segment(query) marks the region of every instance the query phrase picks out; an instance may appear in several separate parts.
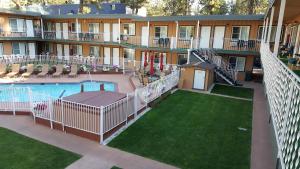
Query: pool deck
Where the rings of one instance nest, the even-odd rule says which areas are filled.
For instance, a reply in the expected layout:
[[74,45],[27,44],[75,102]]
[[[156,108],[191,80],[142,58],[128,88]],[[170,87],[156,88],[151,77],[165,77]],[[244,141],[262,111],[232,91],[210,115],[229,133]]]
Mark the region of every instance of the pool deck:
[[[58,78],[54,78],[50,76],[41,78],[38,78],[34,76],[32,76],[28,78],[19,78],[21,77],[9,79],[5,78],[0,78],[0,84],[7,83],[69,83],[80,82],[85,81],[90,79],[89,75],[85,74],[81,74],[74,78],[71,78],[66,75]],[[125,93],[133,92],[135,87],[131,84],[129,75],[117,74],[98,74],[96,75],[91,75],[92,79],[92,80],[96,81],[111,82],[115,83],[117,88],[116,88],[118,92]]]

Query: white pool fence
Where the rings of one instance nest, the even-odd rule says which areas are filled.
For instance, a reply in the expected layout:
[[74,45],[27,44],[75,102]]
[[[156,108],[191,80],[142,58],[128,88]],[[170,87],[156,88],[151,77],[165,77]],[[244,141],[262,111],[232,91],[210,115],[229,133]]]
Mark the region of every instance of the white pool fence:
[[23,88],[11,86],[0,88],[0,112],[6,112],[15,114],[18,112],[28,112],[32,114],[34,119],[42,119],[50,122],[50,128],[55,128],[55,124],[61,126],[63,131],[65,127],[67,127],[94,134],[100,136],[99,139],[100,143],[103,144],[104,139],[108,138],[112,132],[116,130],[121,126],[125,126],[129,121],[137,117],[140,112],[146,108],[148,104],[158,98],[165,93],[169,91],[177,85],[179,81],[179,70],[175,70],[171,74],[160,79],[141,88],[137,88],[133,93],[127,93],[126,97],[118,101],[106,106],[97,107],[64,100],[63,98],[59,99],[54,99],[50,96],[46,94],[32,92],[30,88]]

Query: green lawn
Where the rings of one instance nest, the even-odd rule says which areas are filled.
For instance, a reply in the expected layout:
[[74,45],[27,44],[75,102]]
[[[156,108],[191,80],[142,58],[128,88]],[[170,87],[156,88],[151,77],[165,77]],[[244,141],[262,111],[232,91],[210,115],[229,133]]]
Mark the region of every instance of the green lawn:
[[213,93],[225,95],[231,96],[245,98],[250,99],[254,98],[253,97],[254,90],[250,88],[236,87],[225,85],[216,84],[212,90],[211,93]]
[[300,70],[294,70],[295,74],[297,74],[300,78]]
[[59,148],[43,143],[3,128],[0,128],[0,168],[7,169],[51,169],[49,168],[58,169],[62,169],[69,165],[80,158],[80,155],[75,154],[71,152],[63,150]]
[[[108,144],[109,146],[173,165],[182,168],[207,169],[250,169],[250,163],[251,131],[252,111],[252,101],[247,101],[227,98],[184,91],[178,91],[168,97]],[[246,131],[239,130],[238,127],[246,128]]]

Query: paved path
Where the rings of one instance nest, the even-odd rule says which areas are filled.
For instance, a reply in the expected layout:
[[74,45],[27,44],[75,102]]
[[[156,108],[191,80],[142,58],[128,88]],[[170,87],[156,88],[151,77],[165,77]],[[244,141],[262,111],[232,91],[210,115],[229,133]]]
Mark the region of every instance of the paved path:
[[149,159],[105,146],[102,146],[92,141],[56,130],[51,130],[50,128],[39,125],[35,125],[32,118],[29,116],[20,116],[0,115],[0,126],[7,128],[16,132],[24,135],[41,141],[82,155],[83,157],[69,166],[68,165],[68,169],[109,169],[113,166],[117,166],[126,169],[174,169],[175,167],[165,164]]
[[244,84],[245,87],[249,87],[254,88],[253,110],[252,125],[252,132],[251,165],[251,169],[275,169],[276,161],[273,157],[271,135],[271,130],[270,125],[268,122],[267,101],[264,94],[263,85],[259,83],[250,82]]

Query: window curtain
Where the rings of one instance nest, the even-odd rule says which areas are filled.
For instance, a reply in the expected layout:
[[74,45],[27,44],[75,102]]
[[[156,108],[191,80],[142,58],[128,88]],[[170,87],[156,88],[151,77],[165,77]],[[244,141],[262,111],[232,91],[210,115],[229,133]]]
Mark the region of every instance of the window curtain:
[[249,37],[249,35],[250,27],[248,26],[243,26],[242,28],[241,26],[240,38],[238,39],[242,40],[246,40],[247,41]]

